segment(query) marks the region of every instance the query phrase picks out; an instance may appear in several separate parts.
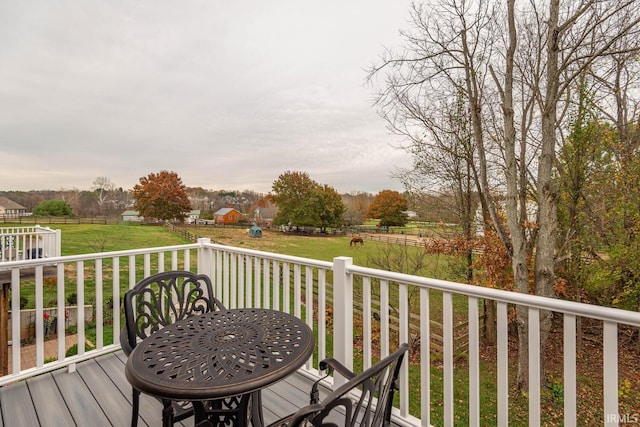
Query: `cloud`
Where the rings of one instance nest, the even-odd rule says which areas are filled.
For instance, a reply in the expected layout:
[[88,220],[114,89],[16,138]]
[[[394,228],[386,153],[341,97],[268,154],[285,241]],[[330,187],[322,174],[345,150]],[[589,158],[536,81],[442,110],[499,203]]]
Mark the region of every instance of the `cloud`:
[[0,190],[21,190],[71,188],[89,189],[96,176],[106,176],[122,188],[132,188],[141,176],[164,169],[177,171],[186,185],[215,189],[250,189],[266,193],[281,172],[288,170],[307,171],[315,181],[332,186],[341,192],[401,189],[389,176],[395,168],[410,165],[407,154],[391,147],[398,142],[371,106],[371,89],[363,86],[364,68],[374,62],[384,47],[399,42],[398,33],[408,15],[409,1],[330,1],[314,4],[291,0],[268,2],[253,1],[236,4],[205,1],[174,2],[167,0],[130,2],[124,0],[108,2],[69,0],[53,3],[42,0],[31,2],[2,2],[0,11]]

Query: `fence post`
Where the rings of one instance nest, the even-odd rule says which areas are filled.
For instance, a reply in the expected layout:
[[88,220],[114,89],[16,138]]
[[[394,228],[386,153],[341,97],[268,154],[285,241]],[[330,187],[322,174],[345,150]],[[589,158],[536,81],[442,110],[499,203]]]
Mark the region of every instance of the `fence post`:
[[209,276],[213,280],[215,279],[211,253],[212,253],[211,249],[204,247],[212,242],[210,238],[200,238],[196,241],[200,246],[197,252],[197,274],[205,274]]
[[[334,318],[333,327],[333,333],[334,337],[333,350],[334,357],[349,369],[353,371],[353,281],[352,274],[347,271],[348,267],[352,265],[353,261],[352,257],[334,257],[333,274],[334,278],[333,303],[334,307],[333,314]],[[347,381],[344,378],[337,374],[334,378],[334,387],[338,387]]]

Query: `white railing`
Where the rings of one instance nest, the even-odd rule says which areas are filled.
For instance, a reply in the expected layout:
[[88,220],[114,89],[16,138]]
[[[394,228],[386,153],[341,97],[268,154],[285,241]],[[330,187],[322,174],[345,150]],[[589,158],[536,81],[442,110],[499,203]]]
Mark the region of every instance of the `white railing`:
[[[196,270],[197,250],[201,246],[194,244],[167,247],[37,259],[0,263],[0,277],[5,278],[0,285],[11,293],[8,308],[12,314],[20,312],[20,296],[27,296],[32,299],[35,309],[34,337],[24,338],[22,316],[10,315],[11,321],[6,320],[9,314],[0,306],[0,315],[4,318],[0,324],[7,325],[8,331],[0,330],[2,353],[7,351],[7,343],[11,335],[10,350],[6,356],[11,362],[11,368],[6,375],[0,377],[0,386],[41,373],[64,367],[74,369],[76,363],[118,349],[122,315],[121,298],[125,291],[150,274],[171,269]],[[85,318],[85,310],[77,310],[75,322],[78,326],[70,334],[76,335],[77,354],[66,356],[66,344],[65,317],[69,305],[80,307],[88,305],[93,307],[91,318]],[[35,354],[34,367],[22,362],[22,354],[27,346],[33,346]],[[57,350],[55,357],[45,359],[45,343],[50,346],[54,340]],[[55,321],[57,334],[53,340],[49,340],[46,332],[51,321]],[[46,320],[44,314],[55,313],[54,320],[49,316]],[[74,301],[69,301],[68,294],[74,294]],[[92,339],[87,341],[89,331]]]
[[[430,354],[430,331],[430,292],[441,291],[444,349],[442,357],[444,426],[455,425],[454,402],[454,353],[453,348],[454,314],[453,297],[458,296],[466,297],[468,308],[467,315],[469,339],[468,354],[469,411],[469,425],[480,425],[480,357],[479,353],[480,335],[479,303],[484,300],[497,302],[497,424],[507,426],[509,422],[508,306],[522,306],[528,309],[529,378],[529,425],[541,425],[540,334],[540,312],[547,310],[563,317],[564,395],[564,426],[577,426],[576,365],[576,322],[578,317],[600,321],[603,327],[603,365],[592,369],[601,369],[603,374],[604,425],[617,425],[619,420],[627,418],[636,419],[640,414],[620,414],[618,406],[618,325],[640,327],[640,313],[566,301],[389,272],[350,265],[351,259],[337,258],[335,271],[345,270],[344,277],[334,277],[336,289],[343,289],[345,300],[354,291],[353,282],[356,277],[361,278],[365,312],[372,313],[371,284],[374,279],[379,286],[380,306],[396,306],[400,325],[397,339],[401,342],[409,341],[409,291],[411,287],[418,288],[420,307],[410,306],[413,314],[418,310],[420,334],[420,354]],[[431,410],[430,391],[430,357],[420,357],[421,410],[418,418],[423,426],[430,425]],[[380,328],[381,356],[387,355],[392,334],[388,310],[380,310]],[[409,394],[408,379],[408,366],[404,364],[401,378],[400,418],[411,419],[408,413],[409,401],[415,397]],[[370,365],[371,348],[367,345],[374,340],[370,319],[364,317],[364,366]],[[351,342],[350,328],[344,328],[344,343]],[[345,307],[345,318],[354,318],[349,307]],[[343,357],[349,357],[350,347],[345,345]],[[397,295],[392,302],[391,294]]]
[[[18,310],[20,293],[32,286],[35,300],[36,318],[41,318],[45,308],[45,301],[53,291],[58,315],[57,360],[44,360],[44,328],[43,324],[35,324],[36,367],[22,367],[19,346],[14,345],[11,352],[12,371],[0,378],[1,385],[65,366],[74,367],[77,362],[118,349],[122,315],[120,307],[123,293],[141,279],[153,273],[173,269],[185,269],[207,274],[212,278],[216,295],[228,307],[262,307],[286,311],[304,319],[316,334],[317,352],[303,371],[314,377],[317,361],[331,355],[350,367],[365,368],[391,352],[399,342],[412,342],[417,368],[403,363],[399,404],[394,413],[396,422],[405,425],[431,425],[431,364],[430,350],[431,320],[436,315],[443,320],[442,378],[443,425],[454,425],[455,411],[454,369],[461,369],[454,361],[454,329],[461,316],[468,325],[467,371],[469,388],[468,415],[470,425],[479,425],[483,415],[480,411],[480,303],[493,300],[497,306],[497,361],[496,396],[498,425],[508,425],[509,418],[508,310],[515,306],[526,307],[529,313],[529,425],[541,424],[540,337],[540,313],[547,310],[562,316],[564,328],[564,392],[564,424],[577,425],[576,360],[576,323],[578,318],[591,319],[602,324],[603,363],[592,368],[603,372],[603,422],[614,425],[625,416],[618,410],[618,327],[640,327],[640,313],[619,310],[473,286],[355,266],[350,258],[340,257],[328,262],[213,244],[207,239],[200,239],[196,244],[13,262],[0,265],[0,271],[11,271],[11,310]],[[72,356],[65,356],[64,333],[65,288],[72,285],[77,297],[77,306],[94,305],[95,313],[91,324],[78,312],[78,353]],[[56,284],[54,291],[44,285],[47,268],[55,270]],[[35,269],[33,284],[21,283],[20,272],[24,269]],[[409,371],[419,385],[419,393],[409,392]],[[94,348],[87,348],[85,340],[89,331],[95,337]],[[13,336],[19,336],[19,321],[11,325]],[[331,383],[339,384],[342,380],[336,377]],[[412,414],[408,408],[420,408]]]
[[56,230],[46,227],[36,226],[16,227],[0,227],[0,262],[5,262],[38,258],[60,256],[61,252],[61,234],[60,230]]

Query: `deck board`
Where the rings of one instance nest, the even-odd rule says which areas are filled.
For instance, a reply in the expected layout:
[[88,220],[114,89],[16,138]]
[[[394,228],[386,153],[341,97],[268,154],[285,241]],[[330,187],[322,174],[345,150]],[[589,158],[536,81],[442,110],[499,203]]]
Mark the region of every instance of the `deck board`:
[[71,415],[76,422],[82,421],[84,419],[89,419],[93,421],[98,425],[103,425],[108,423],[108,418],[96,400],[86,398],[91,392],[80,376],[76,374],[70,374],[64,369],[52,373],[51,375],[61,393],[65,398],[66,405]]
[[[93,396],[108,416],[111,422],[115,426],[125,426],[130,425],[130,410],[123,410],[123,408],[131,408],[131,401],[124,395],[119,390],[110,379],[110,378],[100,367],[95,360],[89,360],[77,365],[77,371],[87,385]],[[110,375],[116,375],[115,372]]]
[[0,388],[0,403],[2,411],[2,417],[4,425],[11,426],[39,426],[40,424],[33,405],[26,382],[19,382],[10,386]]
[[[120,358],[117,354],[98,357],[96,362],[109,378],[115,387],[126,399],[130,408],[132,402],[132,389],[124,374],[124,364],[127,357]],[[158,400],[141,394],[139,413],[139,425],[157,425],[161,424],[161,417],[162,405]],[[129,413],[129,421],[130,419],[130,411]]]
[[37,415],[41,426],[46,427],[65,427],[74,424],[74,420],[55,382],[51,380],[51,376],[39,376],[26,383]]
[[[131,388],[124,374],[124,365],[127,357],[121,352],[117,352],[79,363],[75,373],[62,369],[9,385],[0,388],[0,427],[7,426],[49,427],[54,426],[129,426],[131,415]],[[270,423],[294,411],[308,403],[308,391],[311,387],[311,381],[300,375],[293,375],[263,391],[263,403],[265,423]],[[157,426],[161,424],[161,403],[155,398],[142,394],[138,426]],[[183,421],[182,426],[193,426],[193,417]]]

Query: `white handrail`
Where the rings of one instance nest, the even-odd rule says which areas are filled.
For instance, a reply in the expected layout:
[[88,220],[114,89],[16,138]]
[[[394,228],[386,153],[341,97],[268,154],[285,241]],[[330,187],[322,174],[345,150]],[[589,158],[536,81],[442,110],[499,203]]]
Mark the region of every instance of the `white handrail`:
[[632,326],[640,327],[640,313],[631,311],[576,302],[522,293],[453,282],[374,269],[354,265],[348,268],[348,272],[365,276],[423,287],[486,299],[530,307],[576,315],[605,321],[611,321]]

